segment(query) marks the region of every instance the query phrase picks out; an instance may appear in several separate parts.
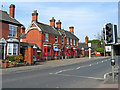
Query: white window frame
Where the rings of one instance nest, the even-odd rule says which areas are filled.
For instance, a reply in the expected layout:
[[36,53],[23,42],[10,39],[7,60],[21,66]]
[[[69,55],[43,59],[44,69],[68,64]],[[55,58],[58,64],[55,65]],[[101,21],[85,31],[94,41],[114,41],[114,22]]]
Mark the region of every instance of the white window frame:
[[58,43],[58,36],[55,36],[55,43]]
[[[17,37],[17,26],[15,25],[9,24],[9,32],[10,34],[10,30],[12,35],[9,34],[9,38],[10,37]],[[14,36],[14,30],[16,33],[16,35]],[[11,27],[11,28],[10,29],[10,27]]]
[[69,44],[69,38],[67,38],[67,44]]
[[64,37],[62,35],[62,44],[64,44]]
[[72,39],[70,39],[70,45],[72,45]]
[[47,32],[45,35],[45,41],[49,41],[49,36]]
[[[18,44],[16,43],[8,43],[7,46],[7,55],[14,55],[18,55]],[[14,49],[16,49],[16,54],[14,54]],[[12,54],[9,54],[9,49],[11,53]],[[16,47],[13,46],[16,45]]]

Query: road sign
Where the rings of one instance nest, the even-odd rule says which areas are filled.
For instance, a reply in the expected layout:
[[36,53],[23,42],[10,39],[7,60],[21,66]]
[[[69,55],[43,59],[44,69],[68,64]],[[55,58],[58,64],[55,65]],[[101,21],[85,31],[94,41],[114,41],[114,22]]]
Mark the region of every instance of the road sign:
[[105,46],[105,51],[107,52],[111,52],[111,46]]
[[58,47],[54,47],[54,51],[59,51],[59,48]]

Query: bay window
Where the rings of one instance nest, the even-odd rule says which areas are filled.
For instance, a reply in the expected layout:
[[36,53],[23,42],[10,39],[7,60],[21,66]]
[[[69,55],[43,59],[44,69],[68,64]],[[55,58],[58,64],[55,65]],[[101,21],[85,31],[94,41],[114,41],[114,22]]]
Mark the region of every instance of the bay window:
[[18,44],[14,43],[8,43],[7,48],[7,55],[18,55]]

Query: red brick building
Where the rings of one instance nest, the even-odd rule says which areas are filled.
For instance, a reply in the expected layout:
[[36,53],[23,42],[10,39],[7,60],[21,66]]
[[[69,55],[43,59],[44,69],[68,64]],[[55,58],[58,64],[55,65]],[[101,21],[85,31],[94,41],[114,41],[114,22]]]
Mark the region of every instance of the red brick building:
[[79,49],[77,49],[79,39],[74,35],[74,27],[70,27],[70,31],[68,31],[61,29],[61,23],[59,19],[58,22],[56,22],[57,27],[55,27],[55,21],[54,16],[50,21],[50,25],[44,24],[38,21],[38,14],[36,10],[32,13],[32,22],[30,26],[29,27],[26,32],[21,39],[22,42],[32,43],[37,44],[37,45],[41,51],[42,52],[37,54],[37,55],[39,54],[40,56],[39,60],[40,59],[46,59],[44,60],[52,59],[56,59],[65,58],[65,56],[68,58],[76,57],[80,56],[78,55]]
[[5,11],[0,10],[0,15],[2,15],[0,18],[0,28],[1,26],[0,31],[0,59],[4,60],[7,56],[14,56],[19,54],[20,52],[20,36],[21,26],[23,26],[20,22],[15,19],[15,5],[11,4],[9,8],[9,14]]

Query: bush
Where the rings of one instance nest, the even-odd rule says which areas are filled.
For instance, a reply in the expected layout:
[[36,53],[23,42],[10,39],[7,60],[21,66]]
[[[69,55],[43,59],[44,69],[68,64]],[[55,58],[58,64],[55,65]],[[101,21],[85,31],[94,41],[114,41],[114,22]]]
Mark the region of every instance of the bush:
[[5,59],[12,62],[16,60],[14,59],[15,57],[15,56],[9,56]]
[[23,62],[23,58],[22,54],[18,54],[20,55],[12,56],[8,56],[6,59],[6,60],[17,63]]
[[16,63],[18,63],[23,62],[23,58],[22,54],[20,54],[14,57]]

